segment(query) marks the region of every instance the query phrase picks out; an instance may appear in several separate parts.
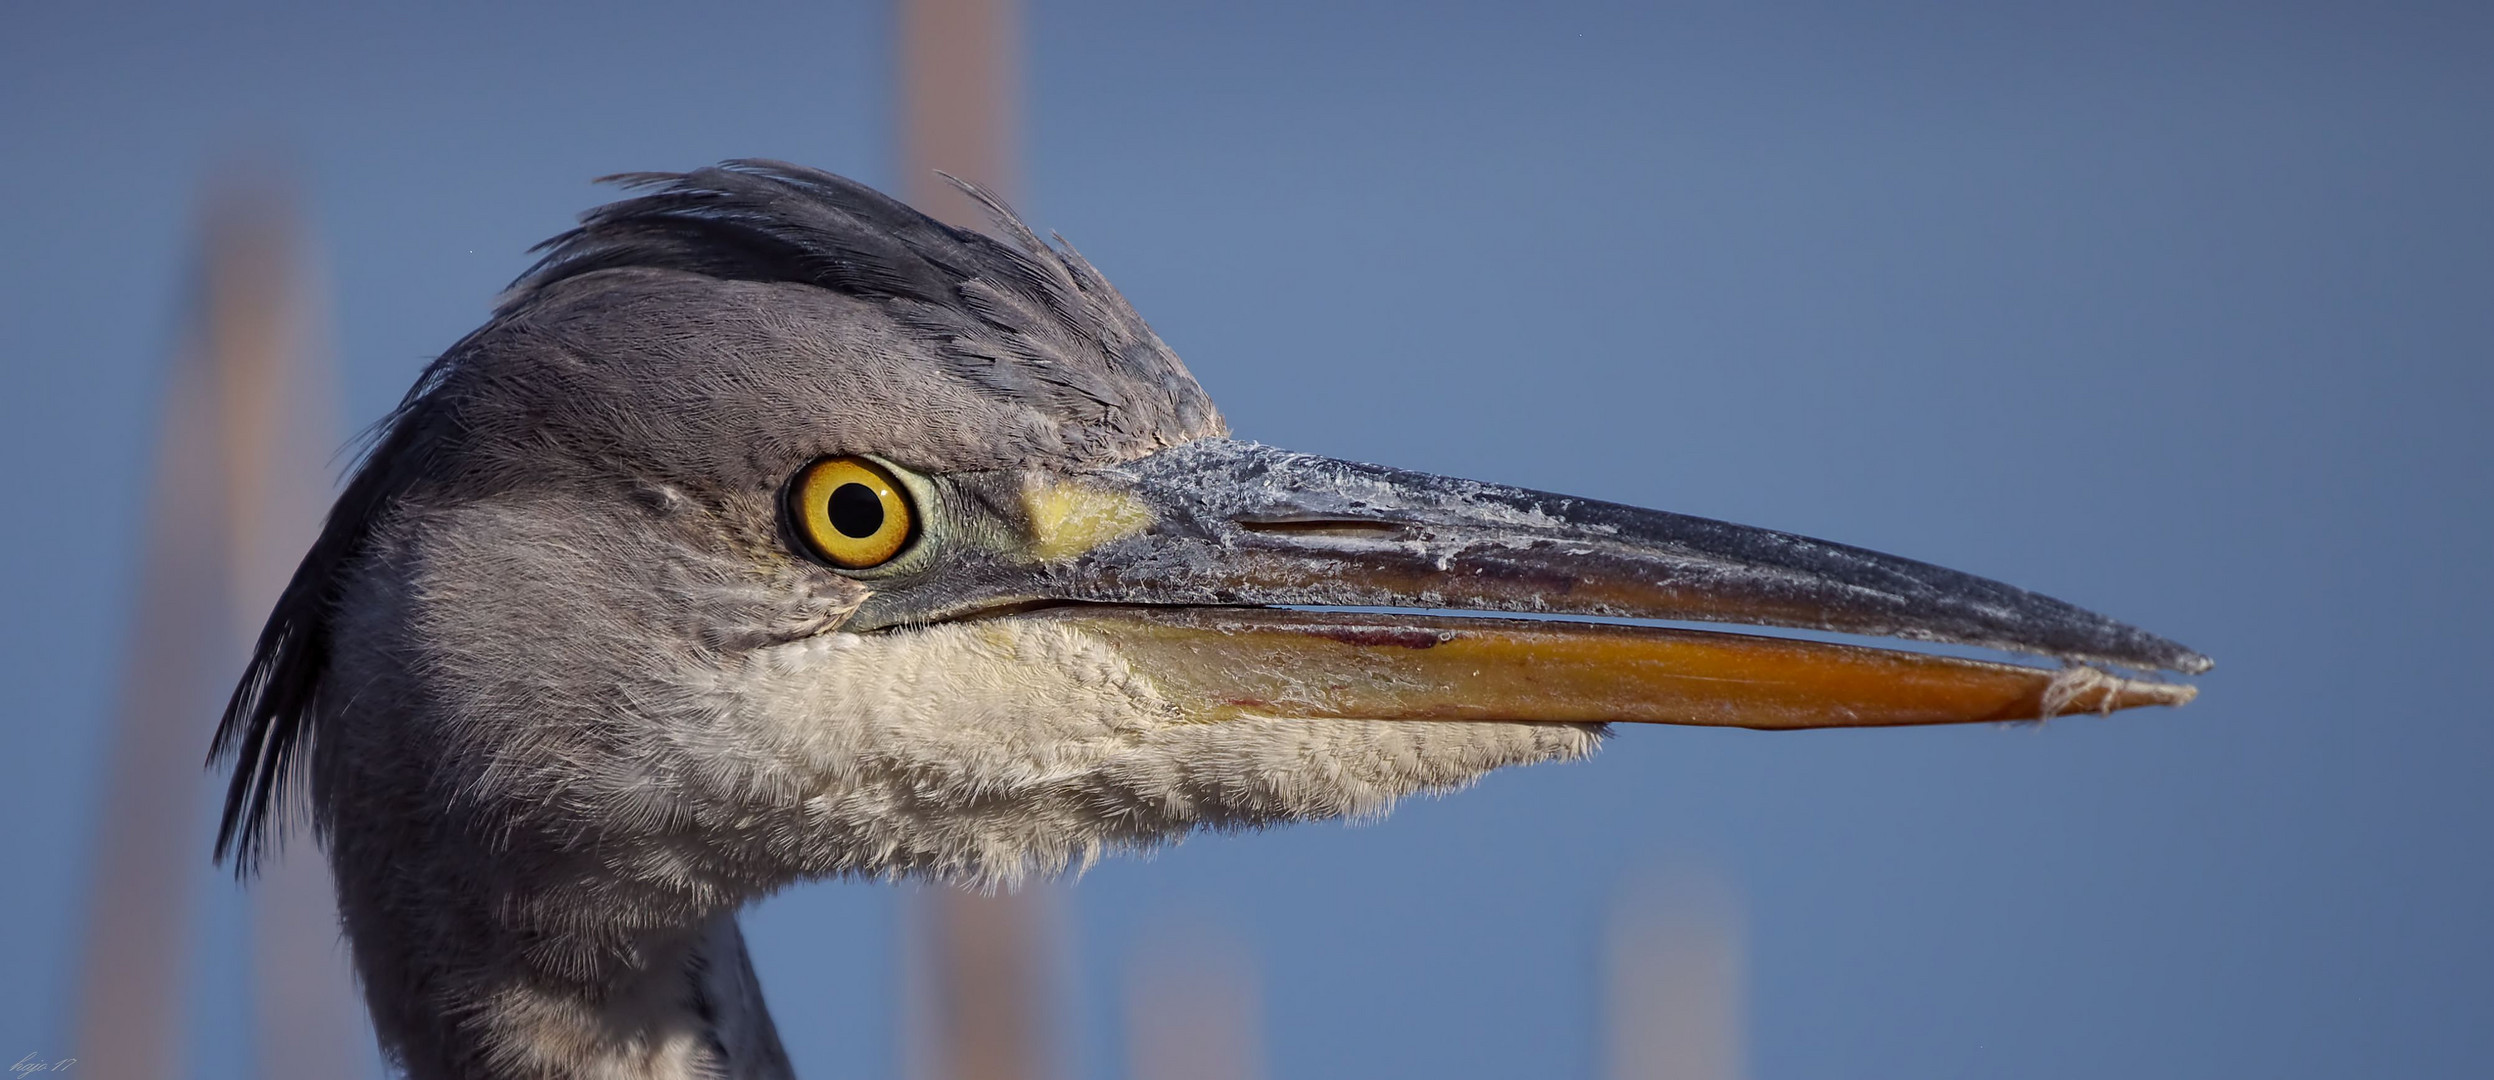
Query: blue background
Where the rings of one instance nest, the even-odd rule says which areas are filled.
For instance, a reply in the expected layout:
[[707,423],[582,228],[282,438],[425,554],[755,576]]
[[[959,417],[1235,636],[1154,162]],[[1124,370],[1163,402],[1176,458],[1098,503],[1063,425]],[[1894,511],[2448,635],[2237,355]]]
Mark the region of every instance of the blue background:
[[[1077,241],[1189,362],[1244,436],[1302,449],[1652,505],[1828,536],[2010,580],[2163,631],[2220,659],[2192,707],[2006,728],[1804,734],[1626,729],[1595,762],[1511,773],[1373,825],[1198,839],[1155,859],[1112,861],[1069,890],[1068,1063],[1092,1076],[1122,1070],[1117,986],[1145,929],[1175,916],[1222,926],[1258,957],[1275,1075],[1588,1076],[1598,1069],[1599,929],[1622,885],[1655,866],[1696,866],[1731,882],[1747,911],[1750,1061],[1760,1077],[2415,1076],[2481,1074],[2494,1050],[2487,511],[2494,452],[2494,21],[2482,5],[1871,4],[1189,5],[1038,0],[1028,12],[1025,213]],[[85,857],[166,367],[187,293],[197,188],[219,163],[263,147],[295,165],[327,267],[349,419],[370,421],[526,262],[521,251],[603,197],[588,177],[752,155],[788,157],[893,187],[888,14],[880,5],[143,8],[6,0],[0,34],[0,446],[10,509],[0,544],[0,746],[9,800],[0,858],[0,1056],[63,1056]],[[748,921],[792,1052],[810,1077],[896,1073],[896,891],[835,882],[776,897]],[[246,1076],[239,903],[220,879],[204,919],[192,1075]]]

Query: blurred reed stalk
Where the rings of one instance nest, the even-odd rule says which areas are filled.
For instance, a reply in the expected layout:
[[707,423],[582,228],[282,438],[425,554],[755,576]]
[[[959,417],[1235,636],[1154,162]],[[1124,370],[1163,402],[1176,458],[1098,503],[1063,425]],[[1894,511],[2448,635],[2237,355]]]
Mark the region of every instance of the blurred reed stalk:
[[[81,1073],[98,1077],[156,1078],[176,1074],[196,876],[206,862],[201,761],[215,717],[263,617],[314,534],[329,488],[325,462],[335,443],[335,389],[327,366],[312,347],[317,299],[301,259],[303,239],[289,189],[262,169],[212,186],[203,202],[200,258],[192,308],[170,375],[120,708],[114,723],[102,794],[77,1024]],[[267,865],[253,895],[258,1075],[280,1080],[346,1077],[366,1071],[357,1055],[360,1015],[338,933],[325,862],[303,836]]]
[[[910,1072],[921,1080],[1044,1080],[1054,1074],[1053,1013],[1045,1002],[1053,963],[1062,953],[1055,906],[1034,890],[993,896],[939,887],[911,891],[909,970],[904,973]],[[917,208],[957,226],[985,229],[985,213],[935,172],[949,172],[1009,198],[1018,185],[1017,151],[1019,24],[1013,0],[901,0],[897,13],[898,128],[903,197]]]
[[912,890],[904,979],[910,1049],[909,1074],[918,1080],[1044,1080],[1057,1074],[1053,1031],[1060,1018],[1048,995],[1062,951],[1061,917],[1052,892],[991,896],[942,885]]
[[898,7],[899,145],[903,197],[923,212],[957,226],[985,230],[986,212],[934,173],[939,170],[978,184],[1008,199],[1019,191],[1020,19],[1015,0],[902,0]]
[[1147,934],[1127,967],[1125,1014],[1129,1076],[1134,1080],[1262,1080],[1265,1070],[1261,1049],[1261,994],[1254,961],[1243,944],[1202,926],[1182,925]]
[[1744,920],[1736,894],[1719,876],[1682,872],[1634,883],[1622,892],[1610,922],[1605,951],[1607,986],[1607,1075],[1613,1080],[1741,1080],[1746,1076],[1744,1000],[1745,988]]

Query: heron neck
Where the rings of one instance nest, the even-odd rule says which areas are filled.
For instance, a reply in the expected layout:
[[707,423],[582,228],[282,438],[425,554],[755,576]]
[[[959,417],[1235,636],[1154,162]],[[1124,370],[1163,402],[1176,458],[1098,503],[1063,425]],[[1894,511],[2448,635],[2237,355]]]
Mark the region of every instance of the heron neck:
[[651,1080],[792,1080],[792,1072],[766,1006],[732,911],[684,932],[643,940],[637,949],[646,963],[586,981],[534,971],[518,956],[501,957],[500,974],[470,984],[456,1008],[395,1009],[377,995],[373,1001],[377,1026],[410,1080],[569,1080],[576,1077]]

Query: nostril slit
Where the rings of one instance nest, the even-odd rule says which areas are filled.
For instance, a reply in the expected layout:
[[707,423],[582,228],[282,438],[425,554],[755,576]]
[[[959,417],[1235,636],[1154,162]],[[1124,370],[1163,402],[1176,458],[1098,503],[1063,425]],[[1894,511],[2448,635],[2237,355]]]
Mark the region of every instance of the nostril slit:
[[1401,535],[1405,532],[1404,526],[1395,523],[1369,520],[1305,518],[1303,519],[1237,520],[1238,527],[1252,532],[1365,538],[1383,538]]

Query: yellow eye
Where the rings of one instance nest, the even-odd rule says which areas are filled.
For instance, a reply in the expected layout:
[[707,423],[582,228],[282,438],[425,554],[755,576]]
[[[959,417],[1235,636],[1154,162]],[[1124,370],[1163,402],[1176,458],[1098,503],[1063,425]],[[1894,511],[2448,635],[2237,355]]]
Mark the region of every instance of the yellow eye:
[[889,561],[905,547],[914,533],[914,514],[905,490],[884,468],[863,458],[843,457],[817,461],[799,474],[790,490],[790,514],[797,533],[817,556],[844,569],[867,569]]

